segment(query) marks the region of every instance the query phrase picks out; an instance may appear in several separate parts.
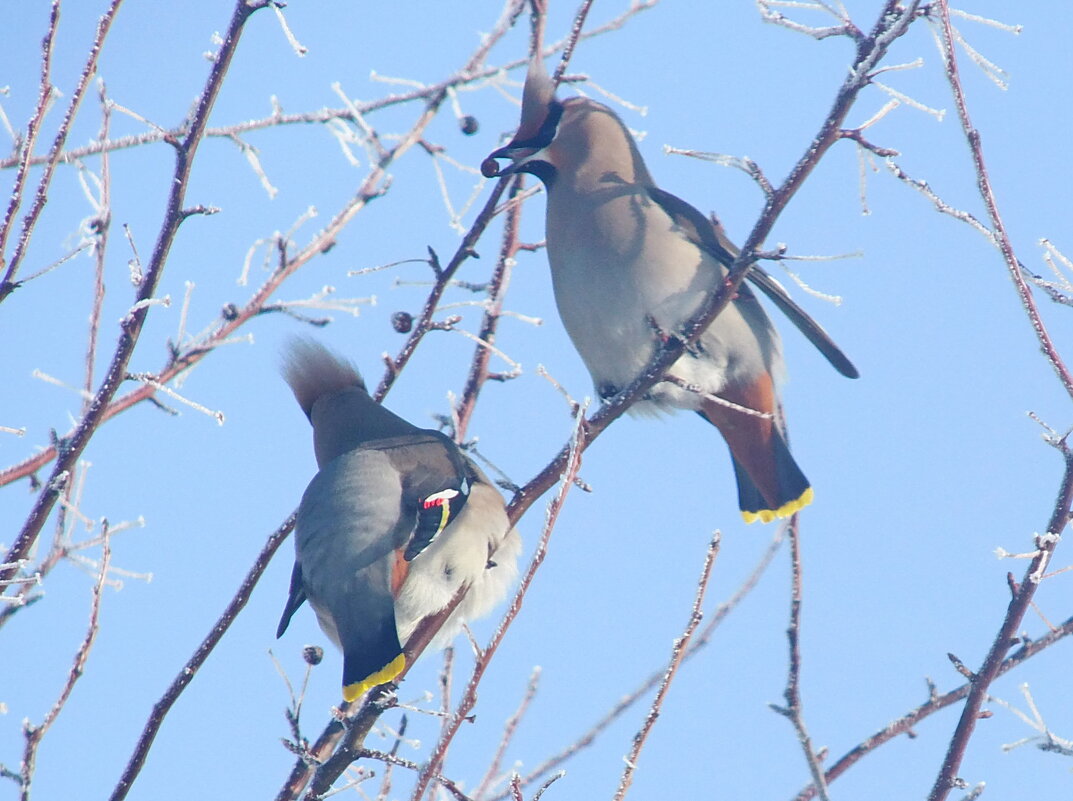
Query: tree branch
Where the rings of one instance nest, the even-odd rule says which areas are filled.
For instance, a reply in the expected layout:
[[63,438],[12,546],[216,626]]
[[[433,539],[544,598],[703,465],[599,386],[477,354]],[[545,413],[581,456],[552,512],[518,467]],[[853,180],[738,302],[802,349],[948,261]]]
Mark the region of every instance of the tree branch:
[[969,682],[966,702],[929,797],[929,801],[941,801],[958,785],[957,774],[991,684],[1003,671],[1005,653],[1017,642],[1016,635],[1025,614],[1028,610],[1063,531],[1069,522],[1073,503],[1073,450],[1063,446],[1062,450],[1065,461],[1065,469],[1055,505],[1045,534],[1036,536],[1036,550],[1015,593],[993,643],[980,667]]
[[794,514],[789,524],[792,574],[790,623],[787,630],[789,650],[789,664],[785,694],[787,704],[785,708],[772,705],[773,709],[789,719],[794,728],[821,801],[829,801],[828,791],[821,766],[804,721],[800,690],[801,657],[800,649],[801,606],[803,597],[802,564],[798,523],[798,515]]
[[641,728],[635,736],[629,755],[625,759],[626,766],[612,801],[622,801],[629,789],[640,754],[650,732],[661,712],[663,702],[679,666],[687,652],[691,640],[703,616],[702,611],[703,602],[714,562],[718,555],[721,542],[720,534],[716,532],[708,547],[688,621],[682,635],[674,641],[671,658],[664,673],[658,690]]
[[110,801],[121,801],[125,799],[142,768],[150,750],[167,714],[194,677],[246,604],[255,586],[277,550],[293,529],[297,514],[292,514],[269,537],[236,593],[210,631],[173,680],[164,694],[156,703],[124,771],[110,797]]
[[[176,142],[176,164],[162,227],[147,270],[138,285],[134,305],[121,322],[120,337],[105,378],[72,435],[56,448],[57,458],[50,477],[45,483],[24,525],[4,558],[4,563],[15,563],[25,557],[36,540],[72,468],[102,421],[108,406],[127,374],[127,367],[142,330],[149,309],[145,302],[152,298],[163,273],[169,251],[182,220],[182,206],[194,158],[212,108],[237,47],[245,23],[253,13],[265,6],[264,2],[251,3],[238,0],[224,41],[212,66],[206,86],[198,100],[188,136],[181,142]],[[15,567],[0,567],[0,580],[9,579],[15,574]]]
[[1064,363],[1043,322],[1024,276],[999,210],[983,155],[980,133],[972,124],[960,79],[950,20],[950,10],[948,0],[937,0],[931,10],[937,9],[939,13],[939,26],[947,76],[963,131],[967,139],[977,178],[977,186],[988,213],[997,243],[1025,312],[1040,343],[1041,348],[1068,394],[1073,398],[1073,377]]
[[[866,756],[887,742],[902,734],[912,735],[915,725],[941,710],[966,698],[973,687],[972,682],[967,682],[952,690],[939,696],[932,687],[929,700],[867,737],[832,764],[825,774],[825,780],[829,784]],[[996,678],[1006,674],[1059,641],[1073,634],[1073,616],[1041,638],[1024,642],[1018,650],[1003,661],[996,674]],[[816,796],[815,785],[809,785],[796,795],[793,801],[808,801]]]

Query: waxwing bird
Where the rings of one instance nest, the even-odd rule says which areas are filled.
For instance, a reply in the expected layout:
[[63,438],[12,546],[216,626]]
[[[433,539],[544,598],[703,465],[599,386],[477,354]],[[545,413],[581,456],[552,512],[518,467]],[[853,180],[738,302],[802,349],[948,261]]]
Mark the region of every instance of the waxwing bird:
[[503,597],[515,577],[521,539],[509,524],[502,497],[481,471],[449,438],[437,431],[419,429],[372,400],[357,370],[318,344],[303,339],[290,344],[285,354],[283,375],[313,427],[318,472],[305,491],[299,507],[295,531],[296,558],[288,598],[276,635],[282,636],[296,610],[308,599],[324,632],[343,652],[343,695],[347,702],[398,676],[406,666],[402,647],[422,619],[446,608],[463,585],[469,589],[432,643],[442,648],[466,622],[485,613]]
[[[559,100],[540,59],[536,46],[524,89],[521,122],[512,142],[490,154],[481,167],[487,177],[525,171],[542,180],[546,191],[546,245],[556,303],[565,328],[591,374],[598,394],[607,400],[637,378],[658,349],[661,331],[673,336],[720,285],[738,252],[716,225],[691,205],[656,186],[627,127],[609,107],[582,96]],[[750,287],[742,283],[736,297],[667,373],[677,380],[658,383],[631,411],[650,413],[677,408],[694,410],[719,429],[729,447],[738,484],[739,505],[746,522],[789,516],[812,501],[812,488],[788,449],[776,385],[784,370],[779,336]],[[792,301],[776,280],[754,265],[747,277],[777,305],[844,376],[857,378],[857,370],[821,327]],[[497,159],[512,160],[500,171]]]

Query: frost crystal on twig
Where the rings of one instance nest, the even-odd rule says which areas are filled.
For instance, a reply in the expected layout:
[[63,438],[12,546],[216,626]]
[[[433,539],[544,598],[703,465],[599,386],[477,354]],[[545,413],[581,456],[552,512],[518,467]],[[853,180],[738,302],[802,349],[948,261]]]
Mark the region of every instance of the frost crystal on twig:
[[159,381],[152,373],[129,373],[128,378],[139,381],[191,408],[215,419],[219,425],[223,425],[225,421],[225,414],[221,411],[215,411],[197,402],[187,398]]

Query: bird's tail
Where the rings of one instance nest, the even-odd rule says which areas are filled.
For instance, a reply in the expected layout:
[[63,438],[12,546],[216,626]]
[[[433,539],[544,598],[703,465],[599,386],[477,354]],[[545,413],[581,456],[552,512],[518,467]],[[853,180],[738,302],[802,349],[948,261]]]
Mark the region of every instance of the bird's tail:
[[394,680],[406,667],[406,661],[397,631],[392,596],[386,590],[378,592],[370,587],[351,587],[345,603],[337,603],[332,613],[333,622],[337,627],[344,654],[342,685],[344,700],[353,701],[375,686]]
[[770,377],[765,374],[750,386],[727,389],[720,396],[744,409],[737,409],[708,399],[702,403],[700,413],[720,430],[730,449],[738,485],[739,507],[746,522],[766,522],[791,515],[813,501],[813,491],[808,480],[795,461],[776,420],[777,406]]
[[772,458],[776,473],[776,484],[764,493],[732,452],[732,459],[738,486],[739,507],[746,523],[758,521],[766,523],[778,518],[788,517],[811,503],[814,495],[812,488],[790,453],[783,437],[776,430],[772,438]]
[[313,405],[321,396],[354,386],[365,390],[363,379],[353,365],[332,353],[322,345],[312,340],[296,337],[289,342],[284,350],[282,373],[285,380],[291,388],[305,415],[310,416]]

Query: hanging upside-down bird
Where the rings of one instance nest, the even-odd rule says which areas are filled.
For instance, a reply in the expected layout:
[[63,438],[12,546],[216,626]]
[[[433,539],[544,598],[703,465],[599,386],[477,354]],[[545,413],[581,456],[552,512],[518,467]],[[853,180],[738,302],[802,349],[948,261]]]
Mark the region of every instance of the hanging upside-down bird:
[[[626,125],[606,106],[581,96],[559,100],[540,58],[539,35],[524,89],[521,123],[512,141],[490,154],[481,167],[487,177],[526,171],[540,179],[546,188],[546,244],[556,302],[563,324],[592,376],[599,396],[609,399],[637,378],[656,352],[661,334],[674,336],[722,282],[738,252],[714,223],[686,202],[656,187]],[[789,451],[775,384],[783,371],[780,338],[749,286],[741,285],[735,298],[668,372],[677,382],[662,381],[632,410],[644,413],[673,408],[693,409],[718,428],[729,446],[738,485],[739,505],[746,522],[789,516],[811,502],[814,491]],[[821,327],[791,300],[779,283],[754,264],[747,277],[774,302],[845,377],[857,378],[857,370]],[[512,160],[502,171],[496,159]]]
[[357,371],[318,344],[300,339],[288,347],[283,374],[312,425],[319,471],[306,490],[299,507],[295,532],[296,557],[287,603],[276,634],[282,636],[296,610],[308,599],[323,630],[344,652],[343,695],[347,702],[398,676],[406,666],[402,647],[421,620],[446,608],[461,587],[469,588],[432,643],[445,645],[465,622],[485,613],[502,598],[515,577],[521,538],[509,525],[502,497],[478,468],[441,432],[419,429],[371,400]]

